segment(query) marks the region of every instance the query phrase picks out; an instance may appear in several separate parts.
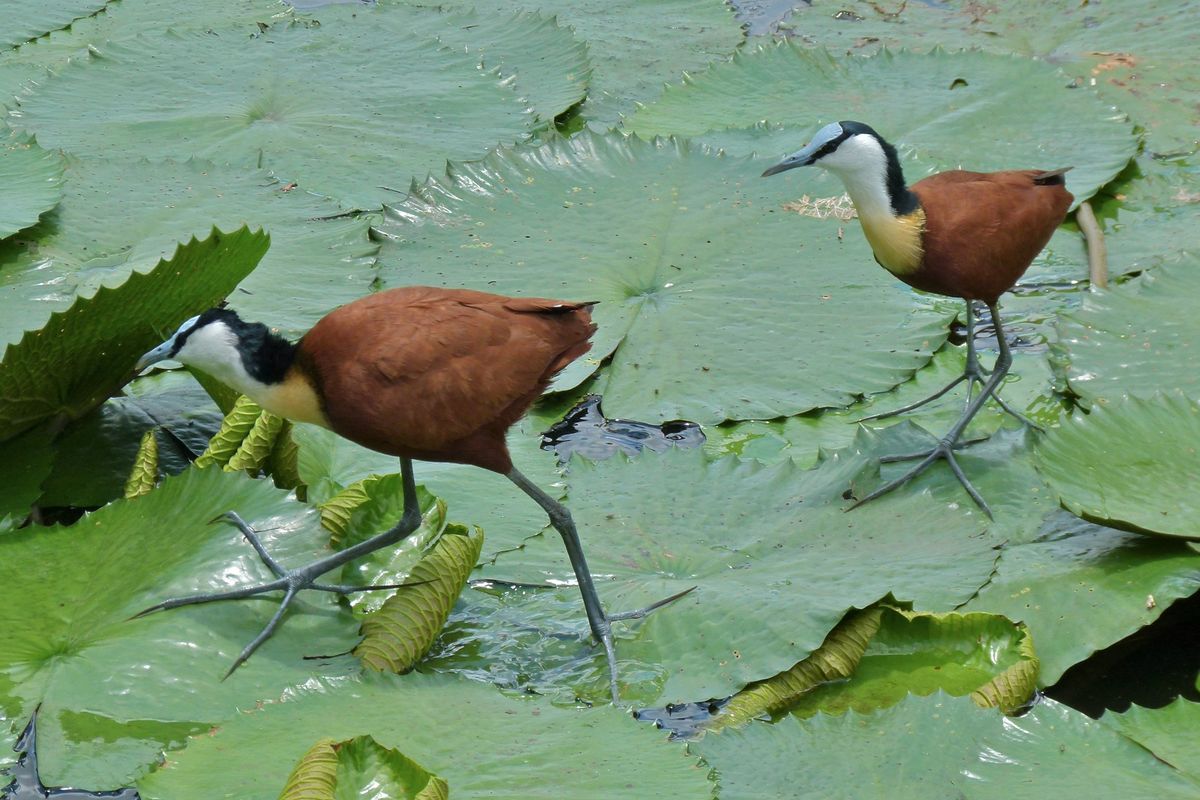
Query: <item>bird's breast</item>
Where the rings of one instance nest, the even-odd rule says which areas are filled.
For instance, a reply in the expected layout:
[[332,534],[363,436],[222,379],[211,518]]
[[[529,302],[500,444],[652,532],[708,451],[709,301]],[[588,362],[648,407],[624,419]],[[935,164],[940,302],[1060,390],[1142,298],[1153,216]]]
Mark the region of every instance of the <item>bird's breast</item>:
[[293,367],[285,376],[284,380],[279,383],[270,385],[261,391],[261,396],[252,398],[264,408],[272,413],[290,420],[314,424],[327,428],[331,427],[318,394],[308,376]]
[[918,208],[907,215],[895,216],[890,214],[860,215],[860,221],[866,238],[878,262],[887,270],[897,276],[910,275],[921,268],[923,260],[923,247],[922,240],[926,218],[924,209]]

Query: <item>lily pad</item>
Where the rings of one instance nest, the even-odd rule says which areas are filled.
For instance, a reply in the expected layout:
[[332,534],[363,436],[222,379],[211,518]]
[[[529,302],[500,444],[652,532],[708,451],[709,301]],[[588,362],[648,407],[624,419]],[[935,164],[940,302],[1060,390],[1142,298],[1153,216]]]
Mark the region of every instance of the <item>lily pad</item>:
[[1069,707],[1044,698],[1029,714],[997,724],[977,738],[978,758],[964,766],[961,790],[969,800],[1010,799],[1035,786],[1039,795],[1047,797],[1088,797],[1097,799],[1143,797],[1167,800],[1194,798],[1200,791],[1200,784],[1170,767],[1138,744],[1117,733],[1101,721],[1093,720]]
[[[105,786],[127,784],[154,761],[153,751],[179,736],[178,728],[221,722],[244,707],[318,674],[339,675],[351,668],[347,660],[304,661],[304,655],[345,652],[357,638],[357,622],[328,595],[306,592],[277,635],[227,680],[220,679],[239,652],[261,629],[275,609],[273,602],[244,600],[180,608],[132,621],[129,616],[167,597],[199,591],[224,590],[269,576],[267,569],[234,528],[207,524],[216,515],[234,508],[261,532],[267,547],[286,565],[311,559],[325,540],[314,511],[263,481],[215,469],[192,469],[136,500],[117,501],[68,527],[26,528],[0,536],[0,558],[6,564],[39,564],[39,570],[13,570],[0,587],[0,621],[7,640],[0,654],[0,705],[11,717],[24,718],[40,703],[45,741],[51,746],[42,753],[42,777],[47,785]],[[134,739],[94,761],[79,756],[96,752],[95,738]],[[71,714],[82,709],[94,716],[83,720]],[[99,724],[105,718],[119,727]]]
[[[677,745],[647,726],[633,726],[625,713],[615,708],[559,709],[540,698],[509,699],[487,686],[446,676],[404,675],[370,674],[357,681],[314,682],[291,693],[285,702],[268,704],[257,713],[243,714],[211,736],[196,737],[184,751],[172,754],[169,764],[138,783],[143,800],[175,800],[233,798],[240,800],[275,800],[292,764],[309,748],[314,731],[338,740],[368,734],[385,746],[393,747],[447,780],[455,799],[484,797],[529,800],[542,798],[627,796],[636,781],[636,792],[665,797],[700,798],[713,794],[705,771]],[[214,775],[255,776],[254,781],[234,780],[216,786]]]
[[[195,156],[243,167],[262,167],[307,191],[334,197],[347,209],[373,209],[449,158],[476,158],[498,143],[523,139],[535,122],[512,89],[495,74],[476,69],[478,60],[406,31],[408,15],[381,10],[320,25],[278,24],[253,37],[241,28],[155,34],[101,45],[93,56],[73,61],[34,94],[21,96],[8,121],[13,127],[36,132],[41,143],[84,156],[113,156],[111,142],[120,140],[129,156],[183,160]],[[78,97],[89,97],[90,112],[85,122],[76,111]]]
[[[219,167],[203,161],[118,163],[109,160],[69,160],[65,200],[24,235],[0,244],[0,293],[9,311],[0,324],[0,340],[16,341],[24,330],[39,328],[51,312],[68,306],[77,294],[89,295],[100,286],[118,284],[132,272],[146,272],[161,258],[169,258],[179,243],[207,235],[214,225],[228,231],[243,225],[264,229],[273,236],[270,251],[233,297],[234,305],[247,319],[266,322],[295,337],[331,309],[367,293],[374,278],[376,246],[368,240],[366,221],[347,218],[328,219],[338,211],[336,204],[275,181],[263,171]],[[288,303],[279,303],[279,286],[287,285]]]
[[1200,397],[1200,372],[1181,367],[1195,361],[1197,344],[1200,340],[1200,322],[1190,301],[1200,293],[1200,258],[1192,256],[1176,264],[1164,265],[1128,284],[1087,296],[1079,310],[1062,314],[1058,323],[1059,342],[1054,349],[1058,364],[1070,390],[1091,405],[1117,402],[1124,396],[1147,398],[1158,392],[1181,390],[1189,397]]
[[584,132],[572,139],[504,150],[480,162],[454,166],[448,178],[431,181],[388,212],[380,231],[390,239],[381,250],[382,278],[387,285],[421,283],[600,301],[592,312],[599,326],[591,353],[566,369],[553,388],[578,386],[611,352],[612,366],[592,390],[603,395],[607,414],[650,422],[681,418],[703,423],[784,416],[817,408],[849,405],[858,395],[888,390],[912,374],[945,339],[947,314],[914,309],[911,292],[874,266],[862,237],[841,242],[826,222],[779,212],[788,195],[786,184],[760,180],[749,159],[723,158],[679,140],[642,141],[634,137]]
[[5,24],[0,37],[0,48],[13,47],[27,41],[35,39],[52,31],[69,26],[73,20],[100,12],[106,5],[108,0],[66,0],[62,2],[46,3],[35,0],[11,0],[5,4]]
[[723,800],[756,800],[767,797],[788,800],[818,797],[828,800],[859,800],[866,797],[886,797],[898,800],[958,800],[962,798],[960,773],[976,755],[974,740],[980,733],[1001,725],[1003,717],[995,710],[978,708],[968,699],[951,697],[938,692],[926,697],[911,695],[890,708],[871,714],[847,713],[840,716],[818,715],[806,720],[788,716],[776,723],[753,722],[745,727],[707,735],[689,747],[715,769]]
[[1133,706],[1123,713],[1105,715],[1101,721],[1108,724],[1142,746],[1161,760],[1200,782],[1200,757],[1194,745],[1196,731],[1200,728],[1200,704],[1179,697],[1169,705],[1158,709]]
[[[441,0],[436,6],[505,14],[517,9],[553,12],[560,24],[569,26],[587,45],[593,67],[588,97],[581,110],[582,116],[601,127],[609,127],[640,104],[658,97],[664,84],[677,79],[682,74],[726,58],[743,42],[744,34],[728,4],[719,0],[579,0],[569,3],[548,3],[543,0]],[[417,0],[422,4],[436,4]]]
[[367,793],[395,800],[449,800],[448,786],[444,780],[432,774],[397,750],[385,747],[368,735],[340,742],[328,739],[318,742],[298,761],[278,800],[334,800],[340,798],[360,797]]
[[963,610],[992,612],[1026,624],[1036,643],[1040,662],[1039,685],[1054,685],[1068,668],[1153,622],[1172,601],[1194,594],[1200,587],[1200,569],[1195,552],[1184,542],[1150,538],[1084,522],[1062,511],[1043,528],[1042,540],[1005,547],[993,578]]
[[[948,484],[933,492],[898,493],[849,513],[843,511],[847,489],[873,468],[874,450],[863,443],[830,455],[816,469],[804,471],[787,461],[769,468],[728,459],[708,463],[698,451],[671,450],[661,454],[644,453],[632,462],[619,457],[593,465],[576,459],[571,463],[569,501],[602,599],[611,613],[637,608],[696,585],[694,592],[634,624],[622,625],[617,647],[623,675],[642,678],[626,694],[648,705],[728,696],[747,684],[782,672],[815,651],[848,609],[866,607],[889,593],[922,609],[950,609],[969,599],[991,574],[996,559],[995,540],[983,532],[984,520],[973,510],[945,500],[955,488]],[[480,570],[485,577],[542,583],[571,575],[557,536],[544,535]],[[576,690],[603,698],[604,683]],[[573,624],[586,635],[581,616]]]
[[[1122,170],[1138,148],[1131,125],[1085,89],[1068,90],[1066,78],[1046,63],[979,52],[884,52],[870,58],[836,59],[825,52],[786,44],[747,51],[667,89],[662,99],[637,111],[626,124],[640,135],[699,135],[728,128],[749,128],[764,119],[785,125],[773,142],[786,135],[786,143],[758,155],[774,159],[799,147],[821,124],[844,119],[862,119],[899,147],[910,182],[935,171],[960,167],[983,171],[1002,169],[1074,167],[1066,179],[1078,202],[1088,198]],[[977,146],[981,136],[991,143],[985,149]],[[803,91],[803,102],[794,102],[795,92]]]
[[18,522],[26,517],[32,505],[42,493],[42,484],[51,471],[55,453],[50,445],[57,432],[48,424],[30,430],[5,443],[3,456],[0,460],[0,520],[11,514]]
[[862,55],[884,47],[931,48],[935,46],[975,48],[1023,55],[1057,64],[1080,86],[1095,87],[1104,99],[1127,112],[1148,132],[1151,146],[1159,152],[1195,149],[1200,116],[1193,100],[1200,88],[1193,62],[1184,55],[1200,47],[1200,34],[1191,23],[1195,10],[1188,0],[1135,0],[1118,4],[1082,4],[1067,0],[1053,0],[1031,8],[1012,4],[963,2],[907,3],[887,7],[869,1],[815,0],[797,8],[789,23],[801,42],[820,45],[837,51]]
[[[0,240],[34,224],[40,216],[58,203],[62,193],[63,157],[58,153],[42,149],[34,140],[10,133],[0,140],[0,185],[4,185],[5,203],[0,209]],[[0,136],[5,132],[0,126]]]
[[1158,396],[1150,399],[1128,398],[1121,402],[1093,408],[1090,414],[1077,413],[1048,435],[1038,448],[1038,467],[1069,510],[1089,521],[1143,533],[1200,540],[1200,502],[1191,492],[1200,482],[1200,404],[1178,394]]
[[160,262],[148,273],[134,273],[118,287],[101,286],[91,297],[79,297],[67,310],[54,312],[41,330],[29,331],[18,342],[7,347],[0,358],[0,442],[42,421],[76,419],[98,405],[131,377],[129,373],[138,356],[162,338],[159,332],[216,303],[255,267],[269,245],[269,238],[261,232],[253,233],[244,228],[227,235],[214,228],[208,238],[179,246],[172,258]]

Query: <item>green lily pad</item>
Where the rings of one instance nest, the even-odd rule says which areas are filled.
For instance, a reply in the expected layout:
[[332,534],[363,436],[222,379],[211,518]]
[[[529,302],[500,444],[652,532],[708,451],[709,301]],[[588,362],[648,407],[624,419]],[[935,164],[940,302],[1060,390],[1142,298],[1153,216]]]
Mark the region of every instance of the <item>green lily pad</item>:
[[[174,800],[232,798],[239,800],[275,800],[292,764],[311,746],[313,733],[340,740],[368,734],[385,746],[395,748],[447,780],[455,798],[542,798],[627,796],[635,782],[637,792],[661,797],[698,798],[710,796],[713,790],[705,773],[679,744],[668,742],[662,732],[632,724],[624,712],[614,708],[560,709],[539,698],[508,699],[488,686],[448,676],[411,675],[368,674],[358,681],[316,682],[292,692],[287,700],[223,725],[215,735],[195,738],[186,749],[171,755],[170,764],[138,782],[143,800]],[[217,784],[215,776],[255,776],[253,781],[236,778]]]
[[[547,3],[542,0],[441,0],[436,6],[501,14],[520,9],[555,14],[559,24],[569,26],[587,45],[593,71],[589,81],[589,95],[581,110],[582,117],[606,128],[633,111],[639,103],[649,102],[659,95],[664,84],[677,79],[682,74],[726,58],[743,42],[744,34],[728,4],[717,0],[579,0],[569,3]],[[425,0],[416,0],[420,4],[436,5]]]
[[[161,426],[170,431],[163,436],[158,465],[167,474],[179,474],[205,449],[208,440],[220,425],[221,416],[204,392],[185,374],[175,371],[157,373],[133,382],[126,389],[128,395],[112,398],[66,428],[55,441],[52,451],[54,468],[43,484],[40,504],[48,506],[98,507],[120,496],[134,464],[140,438],[145,433]],[[94,458],[95,453],[104,453],[104,458]]]
[[[369,241],[367,221],[348,218],[328,218],[339,211],[334,203],[280,183],[262,171],[219,167],[205,161],[120,163],[111,161],[70,159],[68,164],[66,193],[63,202],[25,235],[0,244],[0,293],[12,311],[0,325],[0,336],[15,342],[24,330],[40,327],[51,311],[67,307],[77,294],[91,294],[98,286],[118,283],[132,271],[145,272],[191,236],[204,236],[215,226],[229,230],[245,224],[271,233],[273,244],[257,270],[243,282],[232,302],[247,319],[262,321],[297,336],[334,307],[366,294],[375,275],[374,257],[378,247]],[[288,303],[279,303],[279,286],[288,286]]]
[[1158,392],[1181,390],[1189,397],[1200,397],[1200,374],[1182,366],[1194,362],[1200,335],[1200,324],[1191,301],[1200,291],[1200,260],[1194,255],[1177,264],[1164,265],[1130,283],[1086,296],[1080,310],[1062,314],[1058,323],[1059,342],[1055,348],[1059,368],[1070,390],[1090,404],[1112,403],[1126,396],[1146,398]]
[[42,493],[42,483],[50,473],[53,465],[54,455],[51,443],[57,433],[51,425],[45,425],[30,430],[5,443],[3,456],[0,460],[0,520],[10,514],[18,520],[25,518],[33,504]]
[[264,481],[215,469],[192,469],[138,499],[115,502],[68,527],[26,528],[0,536],[0,560],[7,564],[39,564],[39,570],[13,570],[0,587],[0,622],[7,643],[0,651],[0,705],[10,717],[24,719],[40,702],[44,735],[55,747],[42,754],[42,775],[46,785],[126,785],[150,765],[145,752],[177,737],[177,728],[145,729],[152,743],[128,741],[96,763],[79,755],[96,753],[95,738],[126,739],[140,734],[70,715],[83,710],[118,723],[213,724],[233,716],[242,708],[318,674],[337,675],[351,669],[348,660],[305,661],[305,655],[345,652],[357,638],[357,622],[327,594],[305,593],[276,636],[226,681],[221,678],[241,649],[258,633],[274,611],[274,601],[248,600],[199,605],[130,620],[131,615],[164,598],[200,591],[224,590],[270,576],[265,566],[233,527],[207,524],[217,515],[234,508],[261,532],[266,545],[285,565],[306,561],[325,548],[315,512]]
[[1038,467],[1068,509],[1087,520],[1142,533],[1200,540],[1200,503],[1191,492],[1200,480],[1200,404],[1178,394],[1158,396],[1147,400],[1132,397],[1118,403],[1094,407],[1090,414],[1077,413],[1048,435],[1038,448]]
[[938,45],[950,48],[976,48],[1031,57],[1059,65],[1080,86],[1094,87],[1104,100],[1129,113],[1148,133],[1151,146],[1158,151],[1195,150],[1200,114],[1193,100],[1200,88],[1193,62],[1185,54],[1200,48],[1200,34],[1191,23],[1195,9],[1187,0],[1143,0],[1103,5],[1056,0],[1031,7],[999,3],[986,5],[972,2],[906,3],[889,7],[866,0],[815,0],[796,9],[789,22],[800,42],[820,45],[836,51],[861,55],[885,47],[931,48]]
[[[497,69],[502,76],[513,79],[517,94],[528,102],[539,120],[548,125],[572,107],[583,101],[592,69],[588,54],[588,45],[554,17],[544,16],[536,11],[480,13],[475,5],[464,5],[462,13],[441,13],[444,5],[435,10],[408,8],[404,12],[392,10],[374,13],[408,16],[407,26],[413,33],[437,38],[445,45],[478,57],[483,70]],[[311,12],[324,20],[328,14],[346,11],[341,7],[331,6]],[[373,13],[358,6],[352,12],[359,15]]]
[[975,757],[974,738],[982,732],[1001,725],[1002,716],[992,709],[980,709],[966,697],[956,698],[938,692],[926,697],[910,695],[888,709],[865,715],[852,711],[837,717],[820,714],[805,720],[788,716],[774,724],[755,721],[744,727],[707,735],[689,747],[715,769],[723,800],[748,800],[768,797],[792,800],[817,796],[826,800],[857,800],[868,797],[885,797],[900,800],[960,800],[960,773]]
[[101,286],[91,297],[79,297],[67,310],[54,312],[41,330],[27,331],[18,343],[9,345],[0,357],[0,442],[46,419],[74,420],[101,403],[126,381],[137,357],[163,338],[159,331],[170,329],[191,315],[215,304],[255,267],[269,245],[269,236],[242,229],[226,234],[214,228],[208,238],[180,245],[171,259],[161,261],[148,273],[135,272],[118,287]]
[[[871,58],[837,60],[825,52],[785,44],[750,50],[666,90],[662,99],[637,111],[626,124],[640,135],[699,135],[728,128],[751,127],[763,119],[786,126],[771,141],[787,140],[759,155],[772,159],[798,148],[819,125],[843,119],[862,119],[899,147],[910,182],[938,170],[962,167],[977,170],[1074,166],[1066,180],[1077,202],[1087,199],[1122,170],[1138,148],[1131,124],[1118,117],[1090,91],[1066,89],[1067,78],[1043,62],[976,52],[882,53]],[[792,178],[808,188],[809,177]],[[986,148],[977,147],[981,136],[990,143]],[[804,102],[792,101],[800,92]]]
[[35,0],[11,0],[5,4],[5,24],[0,37],[0,48],[12,47],[37,38],[55,30],[67,27],[76,19],[97,13],[105,7],[107,0],[66,0],[62,2],[46,3]]
[[1043,686],[1054,685],[1068,668],[1153,622],[1172,601],[1195,594],[1200,583],[1200,568],[1194,551],[1185,542],[1156,539],[1098,526],[1061,512],[1045,526],[1041,540],[1009,546],[1002,551],[996,574],[962,610],[992,612],[1026,624],[1036,643],[1041,665],[1038,682]]
[[[334,197],[347,209],[374,208],[407,188],[412,178],[440,168],[446,158],[475,158],[497,143],[523,139],[535,122],[514,91],[495,74],[476,69],[478,58],[460,54],[407,30],[408,14],[379,11],[317,25],[278,24],[252,37],[242,28],[151,34],[99,46],[96,54],[70,63],[34,94],[21,96],[8,121],[15,127],[36,132],[43,146],[59,147],[81,156],[113,155],[111,142],[120,140],[129,156],[181,160],[197,156],[237,166],[263,167],[303,190]],[[91,109],[86,122],[76,113],[77,98],[87,95]]]
[[1160,760],[1169,764],[1200,783],[1200,756],[1194,746],[1196,732],[1200,727],[1200,704],[1179,697],[1172,703],[1156,710],[1133,705],[1127,712],[1105,714],[1101,721],[1108,724],[1152,753]]
[[0,209],[0,240],[36,223],[41,215],[55,206],[62,196],[63,157],[59,153],[42,149],[34,140],[11,133],[0,139],[0,185],[4,185],[5,203]]
[[633,137],[583,133],[571,139],[505,150],[478,163],[456,165],[447,179],[432,181],[389,210],[380,231],[390,238],[381,251],[382,277],[387,285],[422,283],[601,301],[592,311],[599,326],[591,353],[565,369],[554,388],[576,387],[611,353],[612,366],[592,390],[602,394],[609,415],[651,422],[683,418],[702,423],[785,416],[815,408],[846,406],[858,395],[888,390],[923,365],[947,336],[946,314],[914,309],[911,292],[874,266],[862,237],[840,242],[825,221],[777,213],[787,197],[786,184],[760,180],[748,159],[722,158],[676,139],[645,142]]
[[449,800],[447,782],[428,771],[396,749],[384,747],[367,734],[340,743],[327,738],[314,745],[298,762],[278,800],[334,800],[338,798],[360,797],[367,793],[396,800]]
[[885,609],[879,631],[871,638],[854,673],[846,681],[819,685],[799,698],[787,711],[804,719],[818,713],[841,714],[850,709],[863,714],[893,705],[909,694],[927,695],[939,690],[955,696],[969,695],[979,706],[997,706],[1010,714],[1030,700],[1035,690],[1038,662],[1027,630],[998,615],[974,613],[917,614]]
[[[569,503],[605,607],[613,613],[638,608],[696,585],[697,590],[639,622],[621,626],[617,646],[624,680],[631,684],[622,694],[650,705],[728,696],[749,683],[776,675],[811,654],[850,608],[866,607],[889,593],[922,609],[950,609],[966,601],[985,583],[994,566],[996,541],[984,533],[982,516],[959,502],[952,483],[901,493],[846,514],[844,494],[874,468],[875,449],[864,441],[828,456],[817,469],[804,471],[787,461],[769,468],[728,459],[709,463],[698,450],[645,453],[630,462],[618,457],[593,465],[575,458],[571,464]],[[541,583],[568,578],[570,569],[557,536],[545,534],[480,569],[484,577]],[[604,682],[576,688],[586,696],[604,697]],[[576,604],[574,628],[586,637],[583,616]],[[529,613],[546,613],[537,604]]]
[[1117,733],[1102,721],[1093,720],[1067,706],[1044,698],[1029,714],[994,725],[976,740],[978,758],[964,766],[962,788],[964,796],[973,800],[1011,799],[1036,786],[1037,794],[1047,797],[1087,797],[1096,799],[1144,797],[1166,800],[1193,798],[1200,792],[1200,784],[1170,767],[1138,744]]

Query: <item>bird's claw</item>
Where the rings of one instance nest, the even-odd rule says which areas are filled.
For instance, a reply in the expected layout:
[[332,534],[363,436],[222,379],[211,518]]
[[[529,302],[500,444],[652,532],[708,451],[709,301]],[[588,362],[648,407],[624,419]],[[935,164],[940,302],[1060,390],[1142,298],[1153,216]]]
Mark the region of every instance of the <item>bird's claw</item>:
[[[926,452],[902,456],[882,457],[880,461],[896,461],[904,459],[922,458],[921,462],[897,478],[888,482],[852,504],[845,510],[850,511],[897,488],[923,472],[939,459],[945,459],[958,480],[977,505],[989,518],[993,518],[992,512],[986,502],[964,473],[954,457],[954,449],[961,444],[942,439],[935,447]],[[963,442],[969,444],[974,442]]]

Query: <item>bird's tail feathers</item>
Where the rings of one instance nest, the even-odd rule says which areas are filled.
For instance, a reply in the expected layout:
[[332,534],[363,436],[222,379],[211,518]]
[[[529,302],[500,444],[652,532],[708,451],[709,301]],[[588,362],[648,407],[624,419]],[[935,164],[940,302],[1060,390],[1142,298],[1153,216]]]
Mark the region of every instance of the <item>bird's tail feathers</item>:
[[1034,176],[1032,181],[1037,185],[1065,185],[1064,174],[1074,167],[1065,167],[1057,169],[1043,172]]

